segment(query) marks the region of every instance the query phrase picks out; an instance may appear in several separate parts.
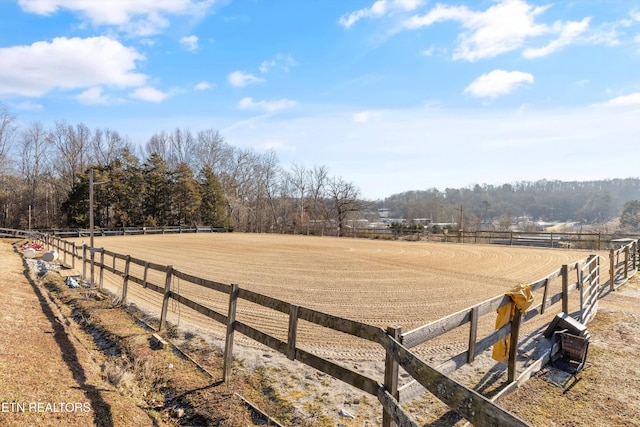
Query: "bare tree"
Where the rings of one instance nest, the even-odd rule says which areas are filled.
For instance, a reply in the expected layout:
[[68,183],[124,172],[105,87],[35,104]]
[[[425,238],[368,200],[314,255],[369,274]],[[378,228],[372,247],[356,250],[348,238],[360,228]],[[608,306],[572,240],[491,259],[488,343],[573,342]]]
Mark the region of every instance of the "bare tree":
[[309,185],[310,177],[310,171],[300,164],[293,163],[289,174],[289,178],[293,187],[296,191],[297,200],[296,213],[297,211],[296,218],[294,222],[294,234],[305,225],[305,199],[307,195],[307,189]]
[[[34,212],[34,217],[43,224],[47,221],[46,217],[48,192],[42,193],[44,188],[48,189],[49,187],[45,185],[50,177],[50,166],[48,152],[52,142],[47,137],[47,133],[41,122],[32,122],[27,128],[22,131],[19,139],[20,157],[20,171],[26,187],[27,197],[26,204],[22,206],[24,212]],[[31,214],[28,219],[31,220]]]
[[169,140],[170,148],[168,162],[169,169],[173,171],[177,169],[180,164],[186,164],[192,169],[198,166],[196,149],[197,147],[196,140],[189,129],[182,130],[178,128],[176,128],[173,133],[169,135]]
[[91,155],[93,162],[98,165],[105,166],[110,164],[115,160],[122,157],[124,155],[125,149],[132,153],[134,151],[131,143],[125,138],[120,135],[117,131],[106,128],[102,129],[98,128],[93,132],[93,136],[91,139]]
[[344,236],[345,222],[349,214],[353,212],[360,212],[363,208],[363,204],[359,199],[359,189],[349,182],[344,181],[341,177],[335,177],[327,181],[327,187],[328,195],[332,201],[332,210],[335,215],[337,222],[337,236]]
[[145,149],[148,158],[155,153],[166,162],[167,166],[170,171],[175,171],[180,163],[185,163],[192,169],[200,167],[200,163],[197,159],[198,155],[197,148],[197,141],[193,136],[189,129],[182,130],[177,128],[171,133],[162,131],[153,135],[147,143]]
[[219,171],[223,162],[224,157],[229,157],[232,148],[226,143],[223,137],[218,130],[209,129],[198,132],[196,142],[196,159],[198,162],[198,166],[193,170],[201,170],[208,167],[215,172]]
[[268,227],[269,231],[274,231],[277,225],[279,217],[278,210],[278,204],[279,192],[281,188],[282,171],[278,165],[278,160],[275,152],[269,150],[262,158],[262,184],[261,186],[266,198],[266,202],[268,211],[268,215],[265,212],[265,216],[269,217],[268,222]]
[[15,125],[15,117],[10,112],[8,108],[5,104],[0,104],[0,173],[1,175],[8,165],[8,157],[9,151],[15,139],[17,129],[17,125]]
[[256,194],[255,187],[256,183],[254,179],[255,173],[256,155],[252,150],[234,148],[229,156],[225,156],[221,165],[220,179],[227,203],[228,210],[231,217],[233,227],[237,227],[244,231],[252,231],[254,214],[253,210]]
[[2,226],[6,227],[10,226],[9,219],[9,212],[12,211],[17,200],[16,193],[17,189],[16,185],[11,185],[12,179],[8,172],[10,165],[9,153],[14,143],[18,128],[15,124],[15,117],[10,112],[8,108],[5,104],[0,104],[0,199],[2,210],[0,217],[2,220]]
[[319,223],[321,227],[321,235],[324,235],[325,222],[327,218],[325,213],[327,207],[325,201],[325,189],[328,181],[329,171],[326,166],[316,166],[311,170],[309,192],[311,200],[311,219],[317,224]]
[[78,179],[78,174],[83,173],[87,168],[89,161],[89,150],[91,133],[88,127],[81,123],[74,127],[63,122],[57,122],[54,130],[47,135],[47,139],[56,147],[56,155],[55,168],[58,175],[62,182],[62,190],[67,193],[70,192],[74,184]]
[[256,157],[256,163],[254,166],[254,178],[256,182],[254,199],[253,212],[255,219],[255,228],[257,232],[272,231],[277,217],[275,214],[274,198],[274,194],[278,186],[278,180],[280,176],[280,170],[276,153],[273,151],[269,151]]
[[149,159],[154,155],[158,156],[163,159],[165,163],[168,161],[170,148],[169,135],[164,131],[154,134],[145,145],[145,157]]

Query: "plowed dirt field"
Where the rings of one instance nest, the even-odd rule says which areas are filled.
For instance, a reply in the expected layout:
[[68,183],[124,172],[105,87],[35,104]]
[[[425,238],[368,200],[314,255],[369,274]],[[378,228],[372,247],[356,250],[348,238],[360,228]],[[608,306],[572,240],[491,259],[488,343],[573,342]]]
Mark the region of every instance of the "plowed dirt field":
[[[382,327],[396,325],[407,331],[505,292],[520,283],[528,283],[545,276],[561,266],[586,257],[590,252],[572,250],[453,244],[426,242],[384,241],[342,238],[225,233],[200,234],[95,237],[95,245],[121,254],[164,265],[171,264],[176,270],[227,284],[235,283],[243,288],[312,309]],[[383,350],[377,345],[301,321],[298,327],[298,346],[312,350],[317,355],[333,359],[354,361],[383,360]],[[238,319],[286,341],[288,318],[283,314],[240,300],[238,304]],[[223,326],[173,302],[169,308],[169,319],[180,326],[203,328],[211,338],[223,338]],[[173,290],[224,314],[227,310],[228,296],[174,278]],[[416,350],[428,361],[466,349],[465,332],[461,331],[459,340],[449,337]],[[160,312],[161,296],[130,282],[128,301],[156,314]],[[117,293],[121,292],[122,278],[106,275],[106,287]],[[164,288],[164,274],[149,272],[148,280]],[[130,273],[143,278],[142,268],[133,266]],[[485,330],[492,328],[493,316],[486,316]],[[124,261],[118,260],[116,266],[124,271]],[[108,256],[104,263],[112,265]]]

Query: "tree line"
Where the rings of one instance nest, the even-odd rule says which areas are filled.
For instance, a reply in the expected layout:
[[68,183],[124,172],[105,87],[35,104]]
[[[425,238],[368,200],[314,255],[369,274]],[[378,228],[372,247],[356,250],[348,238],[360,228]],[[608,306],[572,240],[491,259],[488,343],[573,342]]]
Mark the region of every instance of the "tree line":
[[429,218],[436,222],[444,223],[451,222],[456,223],[463,222],[465,229],[477,229],[488,226],[494,226],[505,231],[519,218],[527,217],[534,221],[555,222],[574,222],[583,225],[602,225],[620,218],[620,228],[629,231],[640,231],[638,220],[640,216],[640,178],[627,178],[594,181],[570,182],[554,180],[544,180],[497,185],[477,185],[460,189],[448,188],[443,191],[432,189],[421,191],[409,191],[393,195],[376,204],[377,208],[387,207],[394,218]]
[[162,131],[154,134],[141,149],[116,130],[106,128],[90,129],[82,123],[72,125],[62,120],[49,129],[38,121],[21,126],[6,105],[0,104],[0,221],[5,228],[37,228],[88,227],[89,191],[89,171],[94,170],[94,199],[95,227],[209,225],[250,232],[272,232],[342,234],[350,217],[361,215],[365,205],[356,186],[340,177],[331,175],[328,167],[294,164],[287,170],[280,165],[275,152],[258,153],[250,149],[241,149],[228,144],[218,130],[210,129],[193,133],[188,129],[176,129],[170,132]]

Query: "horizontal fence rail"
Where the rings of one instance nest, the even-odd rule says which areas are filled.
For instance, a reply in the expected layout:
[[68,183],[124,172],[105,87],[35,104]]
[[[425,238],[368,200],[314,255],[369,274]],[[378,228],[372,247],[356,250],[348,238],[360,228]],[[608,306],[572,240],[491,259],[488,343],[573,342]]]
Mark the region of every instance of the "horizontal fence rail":
[[[128,227],[106,228],[96,228],[93,232],[94,236],[112,236],[135,235],[160,234],[200,233],[215,232],[224,232],[228,231],[224,227],[208,226],[165,226],[163,227]],[[62,229],[40,230],[39,231],[48,235],[63,238],[76,238],[89,237],[91,234],[91,229],[76,228],[74,229]]]
[[14,229],[0,228],[0,237],[15,238],[39,239],[41,234],[36,231],[20,230]]
[[[383,425],[417,426],[400,405],[426,389],[474,425],[527,426],[525,422],[499,407],[495,403],[452,379],[447,375],[473,360],[505,336],[511,336],[511,350],[508,363],[508,384],[519,384],[531,375],[532,365],[518,376],[516,370],[516,350],[521,326],[532,319],[548,312],[550,308],[559,303],[563,312],[569,313],[571,294],[579,290],[579,306],[577,316],[585,323],[592,319],[597,310],[598,292],[600,281],[600,257],[592,255],[571,264],[565,265],[546,276],[529,284],[533,292],[542,293],[542,298],[521,315],[516,311],[517,315],[505,325],[479,337],[479,321],[512,301],[508,296],[500,295],[438,320],[404,333],[398,328],[382,328],[309,309],[241,288],[236,284],[228,285],[182,272],[170,265],[162,265],[101,249],[80,247],[55,235],[41,235],[42,241],[63,253],[62,262],[73,267],[76,258],[81,259],[84,277],[86,264],[95,262],[100,270],[100,288],[104,270],[122,278],[122,302],[126,301],[129,282],[162,296],[159,331],[166,327],[167,308],[170,299],[194,310],[226,327],[223,375],[225,381],[230,379],[234,334],[238,332],[292,359],[297,360],[378,398],[384,409]],[[297,327],[299,319],[345,334],[379,344],[386,352],[384,381],[373,379],[309,352],[297,346]],[[469,330],[467,349],[433,368],[414,354],[411,349],[468,324]],[[245,301],[285,314],[287,321],[286,341],[268,334],[235,318],[238,301]],[[228,304],[226,314],[207,306],[179,292],[180,288],[172,286],[175,279],[214,291],[227,298]],[[638,253],[638,240],[613,252],[612,262],[618,274],[626,277],[637,271]],[[414,381],[398,389],[398,367],[402,367],[413,377]],[[87,258],[87,251],[100,254],[99,261]],[[561,281],[558,290],[553,290],[552,284]],[[137,266],[138,274],[132,274],[131,265]],[[534,365],[541,366],[544,360],[539,360]]]

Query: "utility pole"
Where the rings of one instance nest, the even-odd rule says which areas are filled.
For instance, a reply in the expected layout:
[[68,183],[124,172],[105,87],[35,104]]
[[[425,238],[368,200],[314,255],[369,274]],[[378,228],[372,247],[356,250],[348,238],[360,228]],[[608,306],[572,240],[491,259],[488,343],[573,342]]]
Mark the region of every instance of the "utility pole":
[[94,283],[94,262],[95,258],[94,239],[94,185],[98,185],[107,183],[109,181],[99,182],[94,182],[94,171],[92,167],[89,172],[89,216],[90,238],[90,282],[92,286]]
[[90,280],[91,286],[93,286],[94,280],[94,188],[93,190],[94,182],[94,172],[92,167],[89,172],[89,216],[90,238]]

